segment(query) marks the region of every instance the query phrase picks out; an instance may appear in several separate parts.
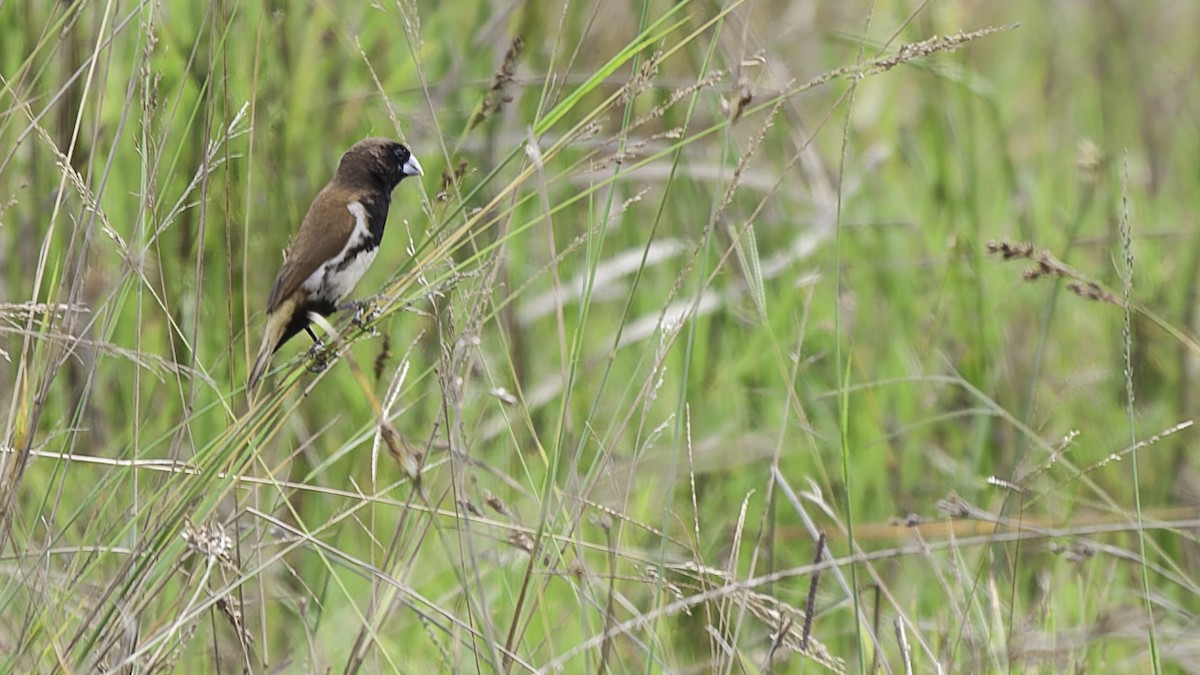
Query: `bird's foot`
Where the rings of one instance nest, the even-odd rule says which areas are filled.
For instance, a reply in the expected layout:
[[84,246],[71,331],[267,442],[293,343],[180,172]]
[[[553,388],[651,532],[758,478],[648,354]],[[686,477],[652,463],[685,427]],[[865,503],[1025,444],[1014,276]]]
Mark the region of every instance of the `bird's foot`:
[[346,309],[354,309],[354,314],[351,320],[351,324],[363,332],[369,333],[372,335],[377,335],[378,331],[373,324],[382,311],[373,299],[353,301],[338,307],[339,311]]
[[317,340],[314,344],[308,351],[307,355],[309,360],[306,364],[306,368],[313,373],[319,373],[325,370],[340,354],[337,349],[328,348],[323,341]]

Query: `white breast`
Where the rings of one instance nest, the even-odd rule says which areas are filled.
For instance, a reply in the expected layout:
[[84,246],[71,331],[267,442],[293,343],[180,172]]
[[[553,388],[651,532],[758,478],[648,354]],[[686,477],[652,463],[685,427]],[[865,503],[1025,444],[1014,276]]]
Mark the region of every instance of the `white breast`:
[[357,248],[370,237],[367,212],[361,203],[354,201],[349,204],[347,208],[354,217],[355,225],[342,250],[314,271],[302,284],[303,288],[313,295],[338,303],[349,295],[370,266],[378,252],[378,248],[360,252],[344,268],[339,269],[349,252]]

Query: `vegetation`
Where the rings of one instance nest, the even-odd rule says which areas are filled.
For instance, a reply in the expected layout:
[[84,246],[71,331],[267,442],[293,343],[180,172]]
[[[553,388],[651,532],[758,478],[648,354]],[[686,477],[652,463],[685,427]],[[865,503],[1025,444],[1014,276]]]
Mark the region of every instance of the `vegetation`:
[[[1167,3],[682,1],[523,3],[0,1],[0,577],[0,668],[5,672],[851,672],[1193,671],[1200,652],[1196,536],[1200,488],[1192,444],[1199,362],[1196,83],[1198,5]],[[383,249],[355,294],[373,301],[365,330],[343,315],[324,326],[331,348],[312,355],[303,336],[281,349],[260,400],[248,403],[243,386],[280,254],[344,149],[369,134],[403,138],[427,172],[397,189]]]

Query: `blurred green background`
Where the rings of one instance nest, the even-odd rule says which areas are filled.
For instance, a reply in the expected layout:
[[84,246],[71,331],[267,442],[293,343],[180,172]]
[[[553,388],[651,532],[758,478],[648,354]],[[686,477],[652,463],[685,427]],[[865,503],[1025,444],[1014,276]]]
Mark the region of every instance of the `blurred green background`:
[[[1200,240],[1196,233],[1198,4],[1178,2],[569,2],[8,2],[0,3],[0,665],[7,672],[525,672],[948,671],[1193,672],[1197,658],[1197,469],[1194,457]],[[336,317],[339,359],[316,373],[303,337],[279,351],[265,397],[251,407],[242,390],[282,251],[345,149],[368,134],[402,138],[427,171],[396,189],[383,249],[354,295],[375,300],[373,332]]]

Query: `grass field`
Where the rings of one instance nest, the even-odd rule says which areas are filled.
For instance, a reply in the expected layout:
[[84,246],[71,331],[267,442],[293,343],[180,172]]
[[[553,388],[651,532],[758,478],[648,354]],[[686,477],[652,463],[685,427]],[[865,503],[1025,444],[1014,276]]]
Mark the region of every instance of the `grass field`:
[[[0,1],[0,672],[369,673],[1200,672],[1200,472],[1193,449],[1200,382],[1199,86],[1199,4],[1163,1],[541,2]],[[354,295],[374,301],[369,331],[332,316],[323,370],[302,335],[278,352],[263,395],[250,404],[243,388],[282,251],[345,148],[369,134],[403,138],[427,172],[398,186],[381,253]]]

